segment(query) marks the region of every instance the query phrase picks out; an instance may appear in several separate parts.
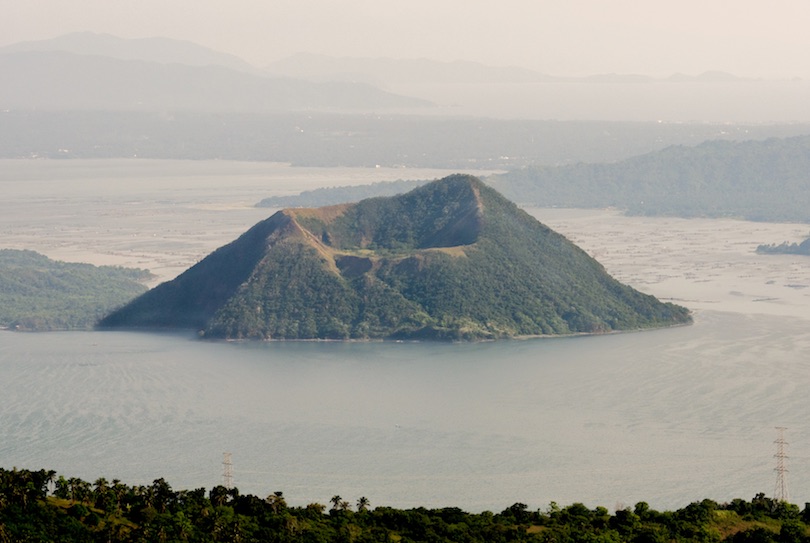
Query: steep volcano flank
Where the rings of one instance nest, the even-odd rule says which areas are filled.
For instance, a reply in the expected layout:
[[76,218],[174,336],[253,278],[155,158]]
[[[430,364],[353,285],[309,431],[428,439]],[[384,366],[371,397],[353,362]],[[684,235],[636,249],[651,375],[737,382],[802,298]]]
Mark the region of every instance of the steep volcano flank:
[[165,328],[184,328],[203,329],[217,310],[233,297],[239,287],[250,278],[259,262],[266,256],[266,248],[281,239],[285,239],[300,229],[288,216],[278,213],[257,224],[233,242],[218,249],[171,281],[160,284],[120,309],[103,318],[97,325],[101,328],[115,328],[119,327],[156,329]]
[[174,280],[153,289],[100,323],[107,327],[194,327],[215,338],[299,339],[322,338],[404,338],[481,339],[548,334],[595,333],[671,325],[690,321],[687,309],[662,302],[613,280],[595,260],[472,176],[456,175],[428,184],[403,195],[317,209],[292,209],[280,211],[211,255]]
[[367,199],[353,205],[328,207],[315,210],[292,210],[293,215],[302,227],[308,230],[326,245],[340,251],[367,250],[408,251],[435,248],[447,248],[475,244],[481,231],[483,212],[480,190],[483,184],[472,177],[459,175],[434,182],[399,196]]

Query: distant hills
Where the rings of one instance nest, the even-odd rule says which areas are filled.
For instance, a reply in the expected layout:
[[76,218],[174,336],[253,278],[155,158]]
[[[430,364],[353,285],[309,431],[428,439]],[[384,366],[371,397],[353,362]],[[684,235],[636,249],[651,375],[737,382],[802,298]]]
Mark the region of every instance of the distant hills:
[[428,114],[477,118],[618,121],[730,122],[783,123],[806,122],[810,113],[806,106],[808,82],[798,78],[773,80],[743,77],[716,69],[695,74],[679,73],[653,76],[639,73],[602,73],[563,76],[512,66],[497,66],[465,61],[445,62],[422,58],[393,58],[341,57],[301,53],[274,62],[266,67],[268,73],[320,82],[329,81],[365,82],[392,92],[428,99],[436,105]]
[[358,203],[314,209],[281,210],[168,283],[163,283],[100,321],[101,328],[195,328],[207,337],[235,339],[360,339],[383,338],[481,339],[547,334],[598,333],[685,323],[691,320],[687,309],[654,299],[612,279],[596,261],[558,234],[547,228],[476,178],[460,174],[430,183],[399,197],[366,199]]
[[41,254],[31,251],[0,249],[0,328],[27,331],[72,330],[91,330],[99,318],[146,291],[142,282],[150,278],[151,274],[147,270],[54,261]]
[[344,57],[336,57],[306,53],[300,53],[275,62],[265,67],[266,73],[319,81],[360,81],[383,86],[402,83],[467,84],[475,84],[496,82],[507,83],[526,83],[556,80],[552,77],[535,71],[517,67],[496,67],[468,61],[445,62],[426,59],[407,59]]
[[431,106],[428,101],[386,92],[364,83],[340,82],[317,83],[284,77],[267,77],[236,58],[185,42],[157,38],[126,40],[102,34],[81,33],[46,41],[15,44],[0,49],[0,109],[139,111],[157,111],[278,112],[304,110],[372,110],[376,108],[410,108]]
[[88,32],[76,32],[45,40],[27,41],[0,47],[0,54],[27,52],[51,52],[58,51],[80,55],[102,56],[122,60],[135,60],[165,64],[179,64],[191,66],[217,66],[243,72],[255,73],[259,71],[253,66],[239,57],[211,49],[191,42],[159,37],[126,39],[107,34]]
[[275,62],[261,69],[253,66],[238,57],[189,42],[158,37],[125,39],[106,34],[79,32],[45,40],[22,42],[0,48],[0,110],[18,109],[104,111],[205,111],[209,112],[372,111],[385,110],[430,112],[436,105],[428,99],[409,96],[425,85],[477,88],[481,85],[567,82],[592,83],[642,83],[655,81],[692,82],[748,81],[723,72],[709,72],[696,76],[677,74],[664,80],[636,74],[604,74],[578,78],[556,77],[519,67],[490,66],[468,61],[441,62],[427,59],[343,58],[301,53]]
[[614,163],[568,165],[559,167],[533,167],[512,171],[492,180],[493,184],[509,196],[520,195],[519,201],[538,206],[581,207],[617,207],[635,215],[668,215],[688,217],[731,217],[754,220],[810,222],[810,135],[786,138],[772,138],[762,141],[708,141],[694,147],[676,146]]
[[[523,204],[541,207],[600,208],[615,207],[636,215],[665,215],[687,217],[731,217],[752,220],[810,222],[810,135],[785,138],[771,138],[761,141],[708,141],[696,146],[676,145],[657,151],[611,163],[581,163],[557,166],[531,166],[488,177],[487,182],[507,197]],[[267,198],[256,204],[263,207],[326,205],[355,200],[357,196],[368,197],[412,189],[425,181],[401,181],[398,185],[380,184],[358,187],[323,188],[292,196]]]
[[565,77],[555,76],[524,68],[509,66],[494,66],[468,61],[443,62],[423,58],[411,59],[356,57],[337,57],[306,53],[299,53],[274,62],[264,67],[267,73],[317,81],[361,81],[384,87],[391,86],[419,84],[435,84],[472,85],[492,83],[551,83],[555,82],[604,83],[694,82],[701,83],[758,81],[754,79],[742,78],[722,71],[709,71],[694,76],[678,73],[665,78],[659,78],[638,74],[597,74],[581,77]]

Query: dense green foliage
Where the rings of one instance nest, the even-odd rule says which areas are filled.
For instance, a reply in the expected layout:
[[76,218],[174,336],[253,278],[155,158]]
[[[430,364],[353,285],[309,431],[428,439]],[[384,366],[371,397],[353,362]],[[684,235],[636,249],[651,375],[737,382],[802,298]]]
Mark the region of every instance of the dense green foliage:
[[[581,163],[556,166],[531,166],[488,177],[487,182],[507,197],[522,204],[546,207],[594,208],[615,207],[637,215],[665,215],[689,217],[732,217],[753,220],[792,221],[810,222],[810,135],[789,138],[739,142],[709,141],[695,147],[672,146],[662,150],[612,163]],[[269,198],[257,204],[266,207],[327,205],[352,201],[358,198],[394,194],[418,185],[417,180],[358,187],[325,188],[304,192],[297,196]]]
[[0,249],[0,327],[19,330],[62,330],[91,329],[99,318],[112,310],[121,306],[146,290],[140,282],[149,278],[150,274],[145,270],[108,266],[97,267],[89,264],[58,262],[32,251]]
[[215,314],[205,333],[209,337],[242,338],[327,339],[376,338],[390,336],[392,330],[413,331],[423,328],[430,319],[421,308],[381,282],[366,276],[347,279],[327,270],[314,249],[299,244],[283,243],[272,248],[252,280],[245,283],[225,306]]
[[673,511],[655,511],[645,502],[610,513],[605,507],[590,508],[578,502],[562,508],[553,502],[544,510],[531,510],[524,503],[516,503],[499,512],[468,513],[456,507],[400,509],[382,506],[372,507],[368,499],[359,497],[355,506],[337,494],[330,499],[331,508],[316,502],[303,506],[289,506],[280,490],[262,498],[220,486],[176,491],[162,478],[149,485],[131,486],[99,477],[93,484],[78,478],[58,476],[54,471],[7,470],[0,468],[0,543],[75,542],[302,542],[309,543],[434,542],[494,543],[667,542],[796,543],[809,541],[810,508],[779,502],[759,494],[750,501],[738,499],[722,504],[706,499]]
[[778,245],[774,244],[759,245],[757,248],[757,253],[770,254],[787,254],[810,255],[810,238],[809,238],[800,243],[792,243],[784,242]]
[[477,241],[481,232],[482,211],[488,219],[503,211],[491,209],[489,203],[504,199],[489,189],[483,211],[478,192],[488,190],[481,182],[470,176],[456,175],[396,197],[367,199],[349,207],[335,219],[327,222],[312,215],[302,215],[297,219],[301,225],[318,236],[329,246],[341,250],[367,249],[410,252],[421,249],[470,245]]
[[279,212],[170,282],[159,286],[103,320],[101,327],[194,327],[215,338],[298,339],[398,338],[487,339],[528,335],[595,333],[662,326],[689,322],[687,309],[655,300],[613,280],[595,260],[472,176],[456,175],[434,182],[397,197],[368,199],[345,207]]

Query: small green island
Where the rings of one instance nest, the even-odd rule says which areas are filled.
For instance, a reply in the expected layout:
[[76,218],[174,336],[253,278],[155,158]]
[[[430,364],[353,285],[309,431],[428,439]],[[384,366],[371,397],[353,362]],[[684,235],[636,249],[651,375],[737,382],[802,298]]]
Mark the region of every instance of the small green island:
[[198,330],[207,339],[408,339],[481,340],[532,336],[605,333],[676,325],[691,322],[689,310],[638,291],[613,279],[596,260],[473,176],[455,175],[426,184],[402,195],[366,199],[357,203],[315,208],[283,209],[210,255],[172,281],[163,283],[101,320],[99,328],[156,329],[181,328]]
[[365,496],[348,499],[335,494],[325,503],[290,506],[280,490],[263,497],[240,493],[238,489],[220,486],[175,491],[163,477],[149,484],[132,486],[100,477],[92,483],[76,477],[66,478],[51,470],[0,469],[0,541],[38,543],[232,542],[319,543],[339,542],[358,543],[508,543],[663,542],[798,543],[810,540],[810,504],[803,508],[759,494],[748,500],[738,498],[722,504],[706,498],[673,511],[657,511],[644,501],[629,507],[617,506],[613,513],[603,506],[590,507],[578,502],[563,507],[553,502],[543,509],[531,509],[524,503],[515,503],[498,512],[470,513],[456,507],[400,509],[371,503]]

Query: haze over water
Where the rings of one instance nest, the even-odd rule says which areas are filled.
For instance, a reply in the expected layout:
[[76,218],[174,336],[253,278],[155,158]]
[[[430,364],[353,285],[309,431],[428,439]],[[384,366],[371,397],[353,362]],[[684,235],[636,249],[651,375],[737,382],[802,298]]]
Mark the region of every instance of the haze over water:
[[[543,509],[551,501],[612,507],[646,500],[655,508],[675,508],[706,497],[721,501],[774,493],[775,426],[787,426],[791,502],[809,501],[807,468],[810,439],[803,424],[809,411],[810,270],[802,257],[754,255],[756,244],[797,240],[806,235],[806,225],[624,217],[612,211],[530,210],[599,259],[614,276],[646,292],[687,305],[696,312],[693,326],[631,334],[470,344],[297,342],[277,343],[208,343],[186,335],[103,333],[0,334],[1,466],[55,469],[66,476],[118,478],[135,485],[164,476],[175,489],[219,485],[223,451],[232,452],[236,487],[260,497],[281,489],[291,504],[326,503],[336,493],[351,501],[366,495],[374,506],[458,506],[471,511],[499,511],[518,501]],[[156,268],[164,280],[272,212],[249,207],[288,183],[346,184],[342,178],[378,180],[361,171],[331,170],[296,170],[277,165],[217,165],[204,176],[195,164],[145,162],[137,175],[126,161],[96,161],[94,176],[81,161],[62,166],[62,181],[41,170],[53,164],[22,162],[0,176],[3,189],[27,175],[0,203],[0,232],[7,246],[34,249],[54,257]],[[30,216],[44,216],[42,230],[33,229]],[[73,195],[67,204],[59,203],[60,190]],[[107,185],[102,197],[93,187]]]

